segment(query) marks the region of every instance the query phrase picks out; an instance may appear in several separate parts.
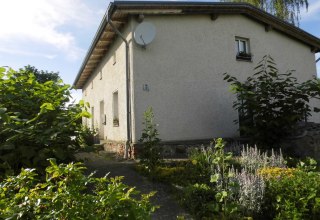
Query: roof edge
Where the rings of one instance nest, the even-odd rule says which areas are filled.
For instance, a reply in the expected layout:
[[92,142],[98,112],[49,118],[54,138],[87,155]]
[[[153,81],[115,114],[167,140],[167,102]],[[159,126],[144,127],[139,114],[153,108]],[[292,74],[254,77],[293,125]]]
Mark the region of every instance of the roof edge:
[[[266,23],[266,25],[277,25],[276,29],[290,36],[295,36],[296,39],[301,41],[313,48],[313,52],[318,53],[320,52],[320,39],[317,37],[307,32],[300,28],[295,26],[264,11],[250,4],[241,2],[242,3],[224,2],[211,2],[201,1],[197,2],[177,1],[119,1],[115,1],[110,3],[104,16],[92,41],[83,61],[76,77],[72,85],[77,89],[82,89],[85,83],[77,85],[86,66],[102,34],[108,23],[108,19],[118,10],[116,9],[122,9],[127,7],[131,8],[143,9],[143,7],[157,7],[161,6],[174,7],[184,7],[182,6],[190,7],[190,11],[192,6],[217,6],[217,10],[221,10],[224,6],[227,10],[230,6],[230,9],[238,8],[241,13],[261,21],[262,23]],[[198,9],[194,8],[195,12]]]

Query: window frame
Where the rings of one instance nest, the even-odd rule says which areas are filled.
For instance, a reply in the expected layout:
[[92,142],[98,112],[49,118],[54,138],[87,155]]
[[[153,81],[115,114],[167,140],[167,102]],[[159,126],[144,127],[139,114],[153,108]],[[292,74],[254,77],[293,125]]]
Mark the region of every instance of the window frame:
[[252,55],[250,49],[250,42],[248,38],[240,37],[235,37],[236,55],[236,60],[243,61],[247,61],[251,62],[252,60]]
[[117,90],[113,92],[112,96],[112,100],[113,116],[113,126],[115,127],[119,127],[119,95],[118,90]]

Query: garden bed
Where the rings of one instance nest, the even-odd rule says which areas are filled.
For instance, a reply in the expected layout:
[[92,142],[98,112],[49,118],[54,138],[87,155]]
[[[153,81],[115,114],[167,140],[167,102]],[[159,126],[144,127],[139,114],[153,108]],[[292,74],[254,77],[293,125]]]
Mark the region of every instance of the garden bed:
[[224,152],[224,143],[220,138],[219,141],[209,147],[193,151],[187,160],[171,161],[167,161],[158,165],[152,170],[147,169],[144,165],[140,164],[136,168],[139,172],[153,180],[166,183],[174,186],[177,197],[183,206],[197,219],[316,219],[320,214],[320,174],[316,169],[316,162],[312,159],[308,159],[303,162],[293,159],[285,160],[280,151],[276,152],[272,151],[269,154],[261,152],[256,148],[242,148],[241,156],[235,157],[230,153]]

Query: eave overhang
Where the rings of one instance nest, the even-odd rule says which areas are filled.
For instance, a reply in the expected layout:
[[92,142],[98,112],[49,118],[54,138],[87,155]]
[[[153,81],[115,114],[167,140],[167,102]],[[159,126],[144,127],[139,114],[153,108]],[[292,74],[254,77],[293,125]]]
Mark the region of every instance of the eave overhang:
[[241,14],[251,18],[265,25],[267,31],[271,29],[282,32],[290,37],[300,41],[307,45],[309,45],[312,52],[320,52],[320,39],[295,26],[257,8],[249,4],[243,3],[199,2],[168,2],[124,1],[115,1],[110,4],[87,53],[74,82],[75,88],[82,89],[88,79],[106,54],[108,53],[110,46],[114,41],[116,37],[116,34],[108,22],[109,19],[111,19],[116,28],[120,29],[127,23],[129,15],[149,14],[162,15],[175,15],[198,14],[206,14],[216,16],[222,14]]

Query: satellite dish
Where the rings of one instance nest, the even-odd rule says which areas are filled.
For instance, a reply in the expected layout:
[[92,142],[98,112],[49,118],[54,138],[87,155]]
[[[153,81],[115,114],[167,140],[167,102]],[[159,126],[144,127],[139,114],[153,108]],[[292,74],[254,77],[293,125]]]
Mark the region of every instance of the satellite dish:
[[156,29],[154,25],[151,23],[147,22],[143,22],[137,26],[134,32],[134,39],[137,44],[142,46],[144,47],[152,42],[154,38],[156,33]]

